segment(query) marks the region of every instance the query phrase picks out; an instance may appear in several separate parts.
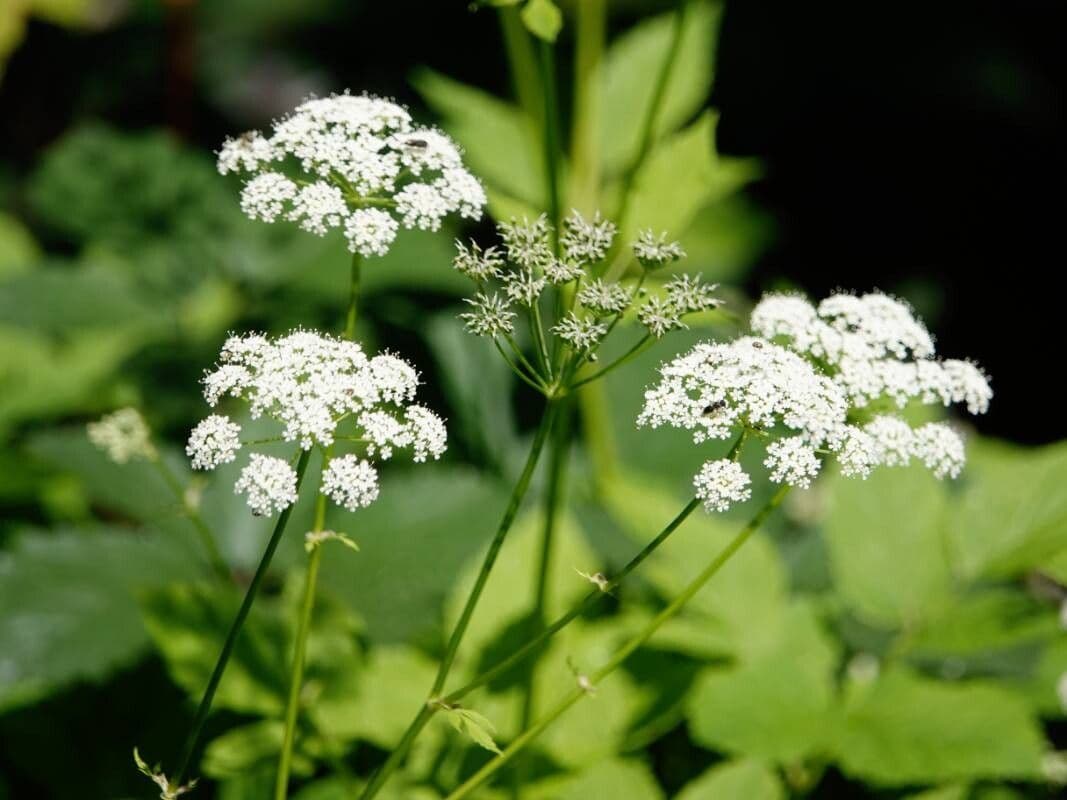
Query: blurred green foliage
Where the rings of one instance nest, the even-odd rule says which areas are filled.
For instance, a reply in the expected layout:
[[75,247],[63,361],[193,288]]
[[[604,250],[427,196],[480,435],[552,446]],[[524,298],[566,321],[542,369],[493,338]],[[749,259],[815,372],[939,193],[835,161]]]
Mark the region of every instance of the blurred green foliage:
[[[140,405],[165,441],[163,457],[199,495],[203,519],[222,536],[226,558],[242,580],[255,563],[268,531],[230,492],[229,466],[205,483],[191,476],[177,447],[203,409],[195,383],[228,329],[337,326],[348,264],[341,242],[247,221],[238,210],[234,185],[216,175],[209,159],[161,132],[130,133],[91,123],[61,137],[21,187],[25,210],[0,213],[0,478],[0,742],[12,751],[0,798],[27,784],[56,798],[149,796],[127,755],[136,743],[151,761],[174,754],[239,598],[211,581],[193,531],[168,487],[142,464],[113,465],[84,439],[83,421],[120,404]],[[1057,619],[1067,568],[1067,445],[1026,449],[974,437],[964,479],[950,486],[918,470],[885,471],[862,483],[832,477],[799,496],[692,603],[590,698],[552,727],[534,746],[525,799],[768,800],[800,795],[950,798],[1045,797],[1042,763],[1065,719],[1055,683],[1067,669],[1067,640]],[[449,268],[451,233],[403,235],[390,255],[367,266],[364,340],[415,355],[450,422],[453,457],[437,467],[387,471],[381,501],[354,516],[332,508],[329,526],[352,535],[361,551],[327,545],[294,769],[301,800],[350,798],[401,734],[430,684],[444,631],[455,617],[524,450],[526,399],[484,343],[464,334],[454,318],[462,283]],[[715,154],[715,113],[706,109],[718,7],[696,4],[650,156],[636,177],[630,224],[677,231],[692,256],[686,268],[720,281],[742,277],[770,234],[767,219],[739,192],[759,165]],[[617,569],[680,509],[701,454],[676,432],[637,431],[632,424],[645,384],[667,351],[654,350],[608,378],[610,429],[622,461],[609,484],[596,483],[580,445],[549,580],[549,611],[559,614],[588,590],[580,574]],[[204,797],[259,800],[268,794],[280,741],[292,623],[308,509],[301,505],[221,686],[203,760]],[[657,611],[738,528],[740,517],[694,517],[597,613],[554,637],[537,673],[541,702],[549,703]],[[493,214],[531,213],[545,204],[536,138],[523,108],[426,69],[412,83],[489,185]],[[595,81],[601,115],[597,195],[611,209],[638,148],[637,125],[670,38],[669,17],[646,20],[611,43]],[[538,525],[535,496],[512,532],[457,664],[456,681],[468,679],[516,647],[526,626]],[[438,799],[492,755],[441,719],[434,721],[383,798]],[[518,732],[521,669],[472,695],[470,705],[505,743]],[[552,4],[530,1],[524,9],[548,35]],[[699,327],[677,346],[734,330]],[[487,729],[474,717],[465,728],[482,739]],[[509,796],[491,787],[478,797]]]

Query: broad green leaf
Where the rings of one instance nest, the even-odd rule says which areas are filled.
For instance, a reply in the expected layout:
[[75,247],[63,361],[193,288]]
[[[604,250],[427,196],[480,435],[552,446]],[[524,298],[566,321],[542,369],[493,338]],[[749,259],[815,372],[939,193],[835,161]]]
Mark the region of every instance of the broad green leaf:
[[[642,22],[613,42],[606,55],[601,79],[602,95],[601,150],[605,171],[615,173],[632,165],[637,156],[643,125],[668,51],[674,28],[674,14],[666,14]],[[710,93],[714,55],[721,9],[719,3],[700,2],[691,3],[670,81],[667,87],[654,134],[658,137],[673,131],[688,120],[701,108]]]
[[1061,698],[1059,690],[1059,683],[1067,673],[1067,637],[1061,633],[1044,648],[1029,674],[1013,681],[1025,695],[1036,712],[1043,717],[1060,718],[1067,717],[1067,707]]
[[16,537],[11,548],[0,556],[0,704],[0,709],[23,705],[76,680],[100,680],[114,670],[131,664],[143,653],[149,641],[137,610],[135,595],[140,591],[202,574],[199,562],[190,558],[187,551],[168,537],[132,529],[96,527],[87,529],[63,529],[47,532],[28,532]]
[[708,747],[783,763],[826,752],[832,743],[837,713],[834,694],[833,675],[837,660],[834,644],[821,629],[809,606],[795,604],[790,610],[787,623],[780,628],[780,638],[775,647],[760,655],[732,667],[709,669],[694,689],[689,702],[690,732],[696,741]]
[[0,278],[22,273],[29,271],[40,257],[40,252],[36,242],[30,233],[16,218],[4,213],[0,213]]
[[651,771],[646,765],[636,759],[609,758],[597,762],[575,773],[543,780],[524,788],[523,796],[535,800],[661,800],[664,794]]
[[528,0],[519,14],[526,28],[537,37],[550,43],[555,41],[563,24],[562,15],[559,9],[552,0]]
[[[173,585],[144,595],[141,604],[146,626],[174,681],[194,697],[199,697],[206,685],[235,614],[240,600],[236,592],[191,585]],[[274,608],[260,598],[249,614],[216,694],[214,707],[261,715],[280,715],[284,708],[288,681],[287,668],[289,657],[285,622]]]
[[[757,532],[691,602],[690,609],[702,615],[703,637],[691,644],[696,649],[707,647],[720,652],[724,643],[736,654],[755,654],[776,642],[784,608],[786,587],[784,570],[775,549],[765,537]],[[713,559],[739,531],[743,523],[704,513],[699,507],[689,517],[639,570],[631,580],[647,580],[665,597],[673,597]],[[611,514],[634,542],[634,553],[659,533],[682,509],[687,501],[657,487],[655,480],[632,473],[622,473],[606,487],[605,501]]]
[[[676,237],[684,234],[700,210],[708,203],[729,196],[758,174],[754,162],[723,157],[716,153],[714,135],[717,119],[713,113],[707,112],[688,127],[662,141],[635,176],[626,229],[620,232],[623,241],[634,240],[638,231],[646,228],[667,232]],[[617,183],[608,189],[610,195],[616,197],[621,190],[621,184]]]
[[441,601],[456,583],[466,561],[481,552],[504,506],[503,488],[466,468],[423,465],[408,472],[383,473],[381,496],[373,505],[353,515],[332,507],[327,526],[357,538],[361,549],[358,556],[343,554],[323,560],[321,584],[355,608],[365,621],[369,638],[382,642],[404,641],[436,628]]
[[975,682],[952,684],[921,678],[900,669],[889,671],[872,685],[854,686],[846,704],[836,748],[837,760],[845,774],[878,785],[899,785],[981,779],[1032,779],[1039,776],[1041,758],[1047,746],[1039,726],[1019,696],[997,685]]
[[846,604],[862,619],[870,624],[891,627],[909,626],[933,614],[950,593],[951,578],[942,534],[948,505],[944,486],[918,465],[909,468],[877,470],[867,481],[837,478],[827,487],[828,509],[824,530],[837,591]]
[[1067,442],[1033,449],[1012,447],[1001,443],[979,440],[970,444],[969,462],[963,477],[964,489],[962,496],[954,505],[949,524],[949,537],[960,568],[966,577],[1012,577],[1029,569],[1043,567],[1046,561],[1067,548],[1067,495],[1062,488],[1067,480]]
[[465,158],[472,171],[505,193],[538,208],[544,207],[543,157],[530,122],[520,109],[481,90],[458,82],[433,71],[422,69],[413,76],[412,83],[430,107],[444,117],[444,126],[466,149]]
[[434,662],[410,647],[395,645],[384,645],[373,648],[361,668],[337,676],[337,682],[325,690],[311,710],[317,728],[337,740],[364,739],[384,748],[392,748],[426,698],[436,671]]
[[755,759],[742,759],[717,765],[686,785],[677,796],[676,800],[782,800],[786,795],[778,775],[766,765]]

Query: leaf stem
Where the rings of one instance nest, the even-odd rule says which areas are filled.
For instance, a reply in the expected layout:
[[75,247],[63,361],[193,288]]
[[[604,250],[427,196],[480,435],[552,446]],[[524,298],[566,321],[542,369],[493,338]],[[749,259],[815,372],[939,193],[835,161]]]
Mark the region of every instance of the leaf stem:
[[[279,758],[274,794],[275,800],[285,800],[287,795],[293,748],[306,659],[307,645],[315,599],[317,580],[323,547],[319,545],[312,548],[308,558],[308,565],[294,645],[293,661],[291,668],[282,747]],[[316,532],[323,530],[325,522],[326,504],[326,495],[320,491],[316,496],[314,523],[312,530]],[[329,448],[323,460],[323,471],[329,461]]]
[[448,796],[445,800],[461,800],[484,783],[528,744],[534,740],[558,718],[589,693],[590,689],[617,669],[631,654],[648,641],[663,624],[678,614],[684,607],[741,547],[762,524],[768,515],[782,502],[791,487],[783,485],[745,526],[685,588],[638,633],[617,650],[607,662],[587,677],[587,682],[573,690],[544,716],[519,736],[498,756],[489,762]]
[[612,362],[593,374],[571,384],[570,389],[576,389],[602,377],[638,355],[654,343],[655,341],[651,334],[647,333],[628,350],[622,355]]
[[[191,765],[194,752],[211,707],[213,699],[234,647],[237,638],[249,613],[291,515],[293,506],[289,506],[281,512],[259,563],[229,631],[198,708],[186,743],[180,766],[171,781],[172,788],[180,787]],[[298,492],[307,468],[310,452],[301,450],[296,468]]]

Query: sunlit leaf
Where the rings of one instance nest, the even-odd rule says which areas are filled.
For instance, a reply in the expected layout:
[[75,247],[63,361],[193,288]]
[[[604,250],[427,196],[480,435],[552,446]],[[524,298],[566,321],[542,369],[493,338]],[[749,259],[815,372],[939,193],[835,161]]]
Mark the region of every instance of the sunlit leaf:
[[744,759],[717,765],[687,784],[677,796],[677,800],[781,800],[787,795],[776,773],[758,760]]

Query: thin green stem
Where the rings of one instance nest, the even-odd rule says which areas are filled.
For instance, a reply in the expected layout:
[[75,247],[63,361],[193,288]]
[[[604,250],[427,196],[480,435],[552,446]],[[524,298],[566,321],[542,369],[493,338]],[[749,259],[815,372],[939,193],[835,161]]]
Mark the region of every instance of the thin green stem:
[[518,362],[525,367],[530,375],[536,377],[538,382],[544,385],[544,378],[525,356],[511,334],[504,334],[504,339],[508,343]]
[[562,154],[559,130],[557,86],[556,71],[553,45],[545,41],[538,41],[538,64],[544,103],[544,120],[542,142],[544,149],[546,188],[548,211],[553,227],[553,242],[556,256],[559,255],[558,227],[561,219],[561,203],[559,182],[562,163]]
[[499,19],[509,65],[509,71],[516,97],[532,124],[539,127],[543,110],[542,91],[538,76],[538,68],[530,37],[519,15],[518,6],[502,6],[499,10]]
[[157,454],[152,462],[180,504],[185,515],[189,519],[200,539],[212,569],[221,580],[228,583],[233,581],[232,573],[221,553],[214,535],[197,510],[190,505],[185,496],[185,489],[177,477],[165,461],[162,456]]
[[447,644],[427,701],[422,706],[383,765],[368,783],[359,800],[369,800],[375,796],[393,772],[400,766],[413,741],[432,715],[431,703],[436,703],[449,675],[459,648],[501,548],[528,490],[534,471],[556,418],[558,402],[548,401],[522,471],[513,489],[497,530],[488,548],[477,576]]
[[663,624],[678,614],[685,606],[741,547],[762,524],[766,518],[782,501],[788,492],[789,486],[782,486],[751,520],[680,593],[637,634],[616,651],[608,661],[582,681],[582,685],[573,690],[537,722],[522,733],[498,756],[488,763],[448,796],[445,800],[461,800],[485,782],[527,745],[533,741],[557,719],[595,688],[596,684],[612,673],[635,651],[649,640]]
[[[655,84],[641,129],[638,151],[635,159],[624,175],[620,198],[620,205],[615,217],[619,230],[625,232],[632,201],[635,180],[648,158],[655,140],[657,127],[672,74],[676,64],[691,0],[680,0],[676,14],[670,43]],[[610,278],[617,278],[626,265],[627,260],[625,256],[617,255],[606,273]]]
[[[289,506],[281,513],[229,631],[198,708],[186,743],[181,763],[171,782],[172,787],[181,786],[192,762],[193,755],[212,705],[213,699],[237,639],[272,560],[292,512],[293,506]],[[298,493],[305,473],[311,451],[301,451],[296,469]]]
[[345,339],[354,340],[360,290],[361,268],[362,257],[357,253],[353,253],[351,260],[350,275],[349,296],[345,329]]
[[653,344],[655,341],[651,334],[646,333],[644,336],[622,355],[612,362],[593,374],[571,384],[570,389],[576,389],[600,378],[627,362],[638,355]]
[[[532,620],[536,633],[540,634],[547,626],[546,611],[548,600],[548,578],[551,567],[555,536],[568,457],[570,450],[570,403],[564,401],[561,405],[552,436],[552,449],[548,465],[547,484],[544,499],[541,545],[537,566]],[[525,729],[532,719],[536,705],[536,685],[537,653],[534,653],[525,676],[520,729]],[[523,778],[521,770],[517,770],[512,790],[514,798],[520,796]]]
[[537,353],[548,381],[553,379],[553,372],[551,366],[551,362],[548,350],[541,316],[539,303],[535,300],[530,307],[530,324],[536,346]]
[[528,374],[523,370],[512,360],[498,340],[494,337],[493,342],[502,357],[515,374],[532,388],[542,394],[546,394],[546,388],[540,380]]
[[606,18],[606,0],[584,0],[576,5],[575,35],[576,39],[570,156],[569,200],[571,205],[588,215],[596,211],[601,179],[600,137],[601,133],[601,98],[603,93],[600,81],[605,40]]
[[[295,639],[286,710],[283,740],[276,777],[274,800],[284,800],[287,796],[290,770],[302,689],[308,639],[314,606],[317,581],[323,548],[321,544],[312,548],[309,555],[307,571]],[[323,530],[325,522],[326,496],[320,492],[316,496],[314,523],[312,530],[316,532]],[[328,464],[328,452],[323,461],[323,469]]]

